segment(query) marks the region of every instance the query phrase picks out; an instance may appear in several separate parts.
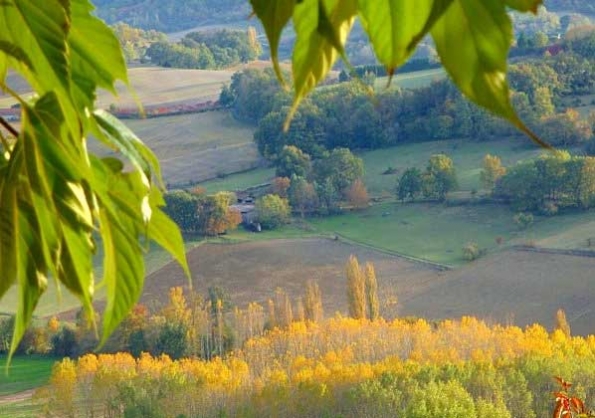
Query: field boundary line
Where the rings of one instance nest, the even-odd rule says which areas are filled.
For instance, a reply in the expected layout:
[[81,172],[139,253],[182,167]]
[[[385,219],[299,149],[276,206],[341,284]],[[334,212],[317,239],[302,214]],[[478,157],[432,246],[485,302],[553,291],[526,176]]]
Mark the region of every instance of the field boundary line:
[[[355,245],[366,248],[386,254],[395,257],[405,259],[412,262],[430,267],[435,270],[442,271],[447,271],[452,270],[456,267],[450,265],[434,262],[429,260],[416,257],[404,254],[394,251],[385,249],[378,247],[359,241],[349,238],[341,234],[334,232],[333,235],[341,240],[350,244]],[[333,239],[332,237],[329,239]]]
[[582,257],[595,258],[595,251],[587,250],[583,250],[561,249],[553,248],[535,247],[524,245],[514,245],[509,248],[515,249],[513,250],[532,252],[547,254],[553,254],[564,255],[577,256]]

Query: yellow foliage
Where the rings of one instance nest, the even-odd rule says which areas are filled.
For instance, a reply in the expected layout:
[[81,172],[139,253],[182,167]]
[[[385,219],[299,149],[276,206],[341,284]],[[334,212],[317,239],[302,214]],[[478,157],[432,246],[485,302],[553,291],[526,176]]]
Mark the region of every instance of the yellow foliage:
[[[250,401],[252,406],[273,416],[298,416],[311,413],[303,409],[319,402],[332,402],[333,396],[348,388],[390,372],[403,376],[414,376],[427,366],[481,367],[488,371],[521,359],[549,359],[563,365],[569,357],[579,364],[595,361],[595,337],[569,337],[561,329],[549,334],[541,325],[532,325],[523,329],[513,326],[489,325],[473,316],[431,324],[422,319],[413,322],[400,319],[388,322],[381,319],[374,321],[337,316],[318,323],[301,321],[291,323],[285,328],[275,328],[246,342],[243,346],[224,358],[217,357],[209,361],[190,358],[173,361],[167,356],[154,357],[145,353],[137,359],[126,353],[87,355],[75,361],[66,359],[55,366],[48,389],[39,395],[52,411],[71,411],[74,406],[87,399],[97,405],[112,405],[116,398],[118,385],[123,382],[130,382],[136,387],[148,387],[167,381],[159,390],[183,388],[165,396],[168,408],[180,414],[186,408],[200,407],[215,414],[219,404],[231,407]],[[483,379],[477,393],[489,393],[489,374],[482,373]],[[494,402],[501,402],[501,395],[493,394]],[[261,313],[263,308],[251,308]]]

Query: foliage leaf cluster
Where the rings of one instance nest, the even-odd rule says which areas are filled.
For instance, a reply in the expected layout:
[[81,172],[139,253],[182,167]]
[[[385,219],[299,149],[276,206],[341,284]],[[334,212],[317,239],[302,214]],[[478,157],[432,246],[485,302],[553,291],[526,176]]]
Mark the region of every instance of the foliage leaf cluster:
[[[143,241],[152,240],[171,252],[187,271],[182,239],[175,225],[159,208],[164,204],[159,187],[161,181],[159,164],[151,151],[124,125],[106,112],[94,108],[97,88],[103,88],[115,93],[114,83],[118,80],[127,82],[126,68],[118,40],[110,29],[92,13],[93,7],[87,0],[51,1],[8,0],[0,3],[0,87],[20,103],[22,121],[20,133],[1,118],[10,135],[1,132],[0,175],[0,297],[14,284],[19,288],[19,303],[11,349],[15,349],[32,317],[36,305],[51,279],[77,295],[90,318],[94,318],[92,300],[96,285],[92,259],[100,245],[103,251],[103,275],[100,285],[106,288],[107,302],[103,322],[103,342],[139,298],[144,278]],[[105,145],[127,157],[131,168],[126,170],[123,161],[115,158],[100,158],[87,151],[87,139],[92,135]],[[6,85],[8,71],[16,73],[26,80],[37,95],[28,101]]]

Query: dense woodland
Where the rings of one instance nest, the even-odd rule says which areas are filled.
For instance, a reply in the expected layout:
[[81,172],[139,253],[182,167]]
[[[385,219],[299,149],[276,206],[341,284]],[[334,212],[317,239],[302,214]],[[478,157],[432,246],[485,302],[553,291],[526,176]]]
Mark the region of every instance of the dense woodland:
[[166,32],[174,32],[195,27],[200,24],[219,23],[246,19],[250,12],[249,2],[242,0],[142,0],[95,0],[94,3],[97,7],[99,16],[109,23],[124,22],[130,25],[146,29],[154,29]]
[[[380,91],[371,99],[365,82],[374,82],[374,75],[364,76],[359,80],[319,89],[298,109],[288,132],[284,133],[281,128],[289,110],[290,98],[279,88],[272,71],[246,70],[233,76],[231,84],[223,89],[220,100],[223,105],[228,106],[237,119],[257,125],[257,129],[254,137],[261,154],[273,161],[285,145],[295,145],[315,159],[334,147],[345,147],[351,149],[374,149],[412,142],[455,138],[465,138],[475,141],[484,141],[518,134],[511,126],[466,101],[448,80],[438,81],[427,87],[413,90],[395,88]],[[592,148],[593,118],[586,120],[568,106],[570,97],[595,93],[595,33],[591,32],[565,41],[555,55],[533,60],[529,59],[511,66],[509,78],[514,91],[513,101],[522,118],[545,140],[555,146],[570,147],[583,146],[590,152]]]

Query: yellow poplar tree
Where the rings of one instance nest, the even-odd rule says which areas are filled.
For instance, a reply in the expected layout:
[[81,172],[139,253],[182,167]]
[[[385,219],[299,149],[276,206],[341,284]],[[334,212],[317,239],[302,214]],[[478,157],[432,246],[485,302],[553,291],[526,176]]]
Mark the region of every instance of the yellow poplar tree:
[[491,190],[494,186],[496,181],[506,173],[506,168],[502,165],[501,160],[499,157],[486,154],[483,160],[483,168],[480,174],[481,182],[485,189]]
[[558,309],[556,313],[556,329],[560,330],[568,337],[572,336],[571,335],[571,331],[570,326],[567,320],[565,312],[563,309]]
[[324,316],[321,293],[320,289],[317,283],[309,279],[306,286],[306,294],[304,303],[304,307],[305,319],[314,322],[320,322]]
[[365,278],[360,268],[357,258],[353,255],[351,255],[346,266],[347,284],[348,286],[347,291],[349,315],[356,319],[364,319],[366,316],[366,303],[365,282]]
[[368,313],[368,318],[372,321],[378,320],[380,313],[380,306],[377,291],[377,281],[374,267],[372,263],[367,262],[365,266],[365,270],[364,274],[365,278],[365,284],[366,298]]

